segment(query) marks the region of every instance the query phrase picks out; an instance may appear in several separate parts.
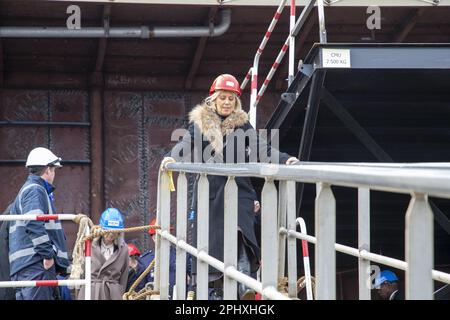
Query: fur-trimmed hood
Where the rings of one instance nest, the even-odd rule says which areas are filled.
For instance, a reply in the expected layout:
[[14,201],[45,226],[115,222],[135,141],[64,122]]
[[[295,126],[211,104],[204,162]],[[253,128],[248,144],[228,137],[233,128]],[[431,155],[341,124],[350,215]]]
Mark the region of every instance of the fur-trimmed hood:
[[242,126],[248,122],[248,114],[242,110],[235,110],[226,118],[222,121],[220,117],[216,112],[212,106],[209,106],[204,102],[196,106],[189,114],[189,122],[197,125],[203,135],[207,138],[215,152],[222,153],[223,147],[223,136],[234,131],[234,129]]

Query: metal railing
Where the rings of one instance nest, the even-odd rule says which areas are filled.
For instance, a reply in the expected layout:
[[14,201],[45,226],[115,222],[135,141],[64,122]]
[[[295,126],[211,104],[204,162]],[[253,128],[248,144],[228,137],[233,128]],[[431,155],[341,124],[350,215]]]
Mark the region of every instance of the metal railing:
[[[167,166],[168,170],[179,172],[177,184],[177,237],[171,235],[169,230],[170,218],[170,171],[161,173],[158,188],[157,220],[162,229],[157,231],[156,252],[157,266],[155,274],[155,289],[160,291],[161,299],[168,299],[169,273],[169,255],[170,243],[177,248],[177,271],[176,278],[177,298],[185,299],[185,256],[187,252],[197,258],[197,299],[208,299],[208,264],[224,274],[224,299],[236,299],[236,281],[243,283],[263,295],[264,299],[286,299],[286,296],[277,291],[278,279],[284,275],[285,240],[288,240],[288,289],[290,298],[296,298],[297,263],[296,258],[296,239],[302,239],[315,244],[315,259],[316,299],[336,299],[336,251],[357,257],[359,261],[359,299],[370,299],[370,261],[376,262],[406,271],[406,299],[433,299],[433,279],[450,284],[450,274],[433,269],[433,215],[428,203],[428,196],[450,199],[450,164],[411,164],[407,165],[383,164],[338,164],[309,162],[291,166],[267,164],[218,164],[174,163]],[[261,235],[261,283],[237,271],[237,188],[234,177],[257,177],[266,179],[262,192],[261,207],[262,230]],[[370,190],[410,194],[411,200],[406,215],[405,233],[406,237],[405,252],[406,262],[370,252]],[[224,244],[224,261],[219,261],[208,254],[209,202],[209,189],[207,175],[228,176],[224,198],[224,233],[226,237]],[[336,243],[336,205],[331,186],[343,186],[358,189],[358,249]],[[318,187],[315,203],[315,237],[296,231],[295,182],[314,183]],[[186,173],[200,174],[198,185],[198,199],[197,248],[186,242],[187,188]],[[279,180],[279,190],[275,187],[274,180]]]
[[[85,286],[85,300],[91,300],[91,240],[85,240],[85,279],[73,280],[47,280],[25,281],[0,281],[0,288],[6,288],[27,287],[50,286]],[[0,221],[32,221],[36,220],[43,221],[57,220],[66,221],[74,221],[77,215],[71,214],[44,214],[40,215],[32,214],[26,214],[22,215],[0,215]],[[85,236],[90,236],[90,230],[89,226],[86,226]]]
[[258,92],[258,78],[259,60],[271,35],[273,30],[277,23],[286,4],[287,0],[281,0],[279,5],[273,18],[254,57],[253,64],[247,73],[241,84],[241,90],[244,90],[250,79],[251,81],[251,90],[249,116],[249,120],[253,127],[256,128],[256,108],[260,100],[283,59],[286,52],[289,48],[288,77],[288,84],[290,85],[294,78],[295,66],[295,38],[298,34],[312,11],[317,1],[319,21],[320,37],[320,43],[327,43],[327,35],[325,25],[324,4],[323,0],[311,0],[306,4],[297,21],[296,18],[296,0],[290,0],[290,30],[287,38],[277,56],[268,74],[261,87]]

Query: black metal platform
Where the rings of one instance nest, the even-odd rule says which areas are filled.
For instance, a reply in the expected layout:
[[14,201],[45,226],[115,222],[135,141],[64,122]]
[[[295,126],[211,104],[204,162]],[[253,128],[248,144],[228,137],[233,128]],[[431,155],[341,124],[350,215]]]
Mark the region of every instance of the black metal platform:
[[[280,129],[280,149],[307,161],[346,162],[450,162],[450,44],[315,44],[306,57],[294,80],[282,98],[267,124],[265,129]],[[372,192],[371,250],[404,260],[404,217],[409,200],[407,196],[377,192]],[[357,246],[357,191],[344,188],[334,188],[337,205],[337,239],[339,243]],[[435,264],[450,265],[450,201],[432,198],[432,205],[435,216]],[[299,214],[305,218],[310,234],[314,229],[314,207],[315,187],[311,185],[299,186],[297,196],[301,202]],[[357,267],[357,259],[338,255],[338,268],[346,269]],[[339,60],[330,62],[330,58]]]

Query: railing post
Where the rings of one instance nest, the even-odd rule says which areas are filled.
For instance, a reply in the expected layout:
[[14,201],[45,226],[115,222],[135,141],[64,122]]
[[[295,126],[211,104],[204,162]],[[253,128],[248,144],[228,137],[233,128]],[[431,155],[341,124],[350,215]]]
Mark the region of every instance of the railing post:
[[[198,203],[197,236],[197,248],[199,254],[203,253],[208,254],[209,250],[209,182],[207,176],[202,173],[198,183]],[[208,289],[209,269],[209,265],[197,258],[197,300],[208,300]]]
[[434,255],[433,218],[433,214],[428,202],[428,196],[423,194],[413,193],[406,215],[405,228],[405,253],[407,266],[406,275],[406,299],[411,300],[433,300],[433,289],[432,270],[434,259]]
[[[273,223],[277,220],[277,191],[273,180],[266,179],[262,192],[262,227],[261,236],[262,258],[261,256],[262,264],[262,284],[263,290],[268,287],[272,287],[277,288],[278,279],[277,278],[278,274],[277,270],[278,264],[278,255],[277,251],[278,247],[278,232],[277,223]],[[267,297],[263,296],[264,300]]]
[[[85,243],[85,300],[91,300],[91,255],[92,249],[91,251],[92,245],[91,247],[92,241],[90,240],[86,240]],[[85,236],[89,236],[90,234],[90,230],[89,226],[86,226],[85,232]]]
[[[161,243],[159,234],[156,231],[154,249],[155,247],[155,256],[154,261],[155,259],[154,270],[154,291],[160,291],[160,252],[161,248],[160,243]],[[159,172],[158,180],[157,199],[156,220],[156,224],[160,226],[161,220],[161,190],[163,186],[163,181],[162,177],[164,173],[163,172]]]
[[317,241],[315,256],[316,293],[317,300],[336,300],[336,255],[335,251],[336,231],[336,203],[330,185],[322,183],[318,183],[320,188],[315,201],[315,230]]
[[[170,242],[166,238],[160,237],[159,245],[160,251],[159,259],[160,267],[159,265],[160,271],[160,300],[167,300],[169,295],[169,282],[170,246]],[[170,232],[170,179],[166,170],[161,176],[161,188],[160,193],[161,197],[160,208],[160,225],[161,229],[160,232]]]
[[285,274],[285,263],[286,241],[286,234],[280,234],[279,231],[281,227],[286,228],[287,224],[287,208],[286,189],[287,189],[286,185],[287,181],[279,181],[279,192],[278,199],[279,197],[278,210],[279,214],[278,215],[278,252],[279,256],[278,261],[278,279],[283,278]]
[[[238,189],[234,177],[230,176],[225,186],[224,199],[224,267],[225,271],[229,267],[233,267],[237,270],[237,239],[238,209]],[[224,275],[224,300],[236,300],[237,296],[237,282],[226,275]]]
[[[288,290],[290,298],[297,298],[297,284],[296,286],[297,278],[297,248],[296,243],[297,239],[294,237],[288,237],[288,278]],[[287,210],[287,230],[296,230],[296,185],[294,181],[288,181],[286,188]]]
[[[186,176],[184,172],[180,172],[178,177],[177,184],[177,221],[176,225],[177,233],[177,239],[179,240],[186,241],[187,217],[187,181]],[[176,251],[176,296],[178,300],[186,300],[186,251],[177,246]]]
[[[370,253],[370,189],[366,188],[358,188],[358,247],[359,251],[364,250]],[[371,300],[370,265],[370,261],[363,258],[358,258],[359,280],[359,300]]]

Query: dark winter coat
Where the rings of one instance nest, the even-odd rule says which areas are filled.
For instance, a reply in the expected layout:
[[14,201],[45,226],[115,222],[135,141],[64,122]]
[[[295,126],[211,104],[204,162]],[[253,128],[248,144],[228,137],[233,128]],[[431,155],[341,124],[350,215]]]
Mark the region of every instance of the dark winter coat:
[[[226,118],[219,116],[211,105],[204,103],[195,107],[189,114],[190,123],[187,131],[182,140],[171,150],[171,156],[178,161],[191,162],[226,163],[261,162],[265,160],[259,156],[266,154],[273,159],[277,159],[278,163],[284,164],[290,156],[272,148],[264,139],[260,139],[255,130],[249,122],[247,113],[241,110],[236,110]],[[257,270],[260,258],[260,251],[256,238],[254,228],[254,208],[255,192],[249,177],[238,177],[235,179],[238,189],[238,227],[244,237],[244,241],[250,252],[250,258],[253,271]],[[207,177],[209,182],[209,254],[223,262],[224,233],[224,191],[227,177],[211,175]],[[248,134],[242,144],[237,143],[236,135],[242,131]],[[202,157],[204,153],[210,153],[212,156]],[[192,273],[196,272],[197,267],[193,266]],[[210,267],[210,273],[217,271]],[[197,195],[195,191],[194,197],[196,201]],[[196,230],[193,230],[194,238]],[[202,140],[196,139],[200,136]]]
[[[11,221],[9,225],[9,249],[10,273],[12,275],[25,268],[45,259],[54,259],[57,272],[65,272],[69,264],[68,255],[66,247],[66,238],[60,220],[43,221],[33,220],[31,221]],[[11,214],[36,214],[40,215],[47,214],[55,214],[56,210],[50,197],[53,193],[54,187],[38,176],[34,175],[30,175],[17,196],[10,210]]]

